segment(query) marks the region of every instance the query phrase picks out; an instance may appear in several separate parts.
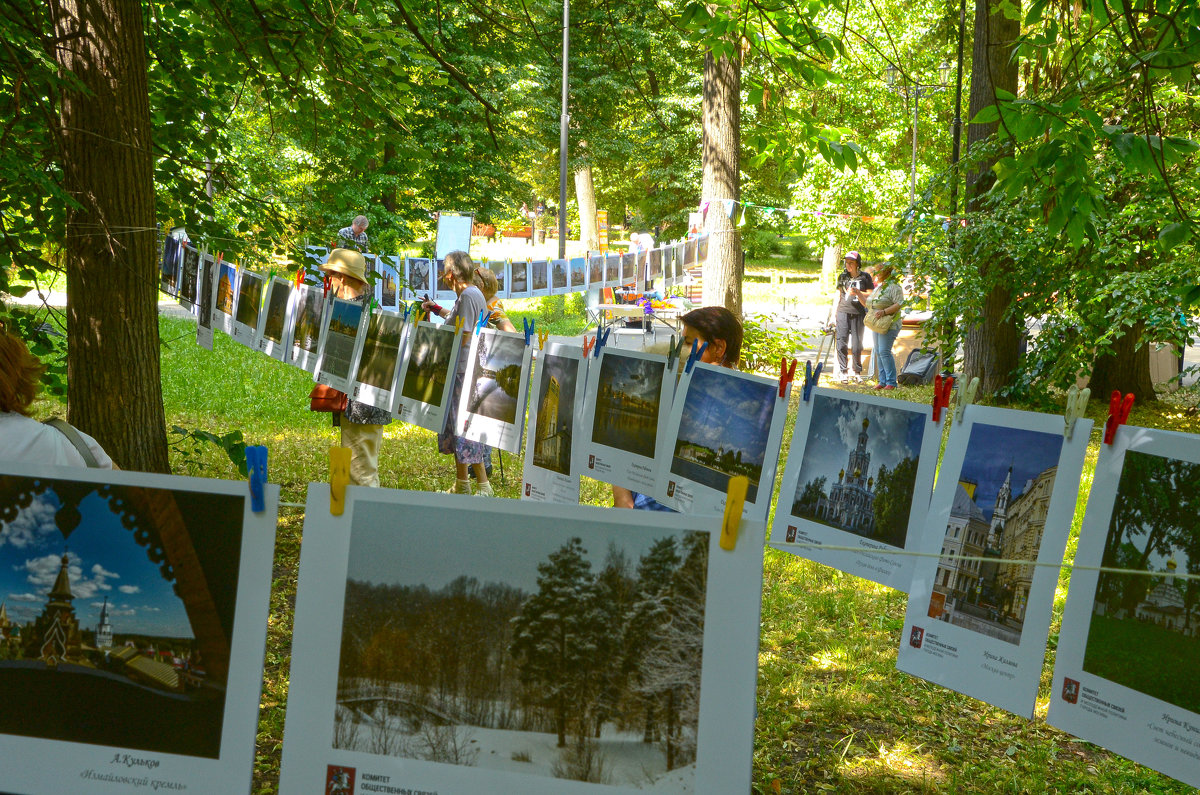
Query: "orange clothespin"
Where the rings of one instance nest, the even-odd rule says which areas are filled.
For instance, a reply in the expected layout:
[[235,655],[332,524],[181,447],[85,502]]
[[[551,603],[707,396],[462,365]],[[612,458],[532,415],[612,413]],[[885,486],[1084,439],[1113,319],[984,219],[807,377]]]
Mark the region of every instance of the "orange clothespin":
[[1114,390],[1111,395],[1109,416],[1106,421],[1104,439],[1104,444],[1112,444],[1117,430],[1120,426],[1126,423],[1135,399],[1132,393],[1125,394],[1123,401],[1119,390]]
[[583,357],[587,359],[596,341],[596,336],[585,337],[583,341]]
[[793,358],[789,369],[788,361],[786,357],[781,357],[781,373],[779,381],[779,397],[782,398],[786,396],[787,386],[794,381],[797,364],[797,360]]
[[736,546],[739,528],[749,483],[748,476],[735,476],[730,478],[727,488],[727,494],[719,543],[720,547],[731,552]]
[[349,481],[351,452],[349,447],[330,447],[329,451],[331,494],[330,510],[332,515],[340,516],[344,513],[345,503],[345,491]]
[[294,283],[297,288],[302,286],[305,274],[305,268],[303,263],[298,269],[295,275]]
[[935,386],[932,406],[933,408],[932,420],[936,422],[941,421],[941,412],[944,408],[948,409],[950,397],[955,380],[952,375],[944,378],[939,374],[935,376]]

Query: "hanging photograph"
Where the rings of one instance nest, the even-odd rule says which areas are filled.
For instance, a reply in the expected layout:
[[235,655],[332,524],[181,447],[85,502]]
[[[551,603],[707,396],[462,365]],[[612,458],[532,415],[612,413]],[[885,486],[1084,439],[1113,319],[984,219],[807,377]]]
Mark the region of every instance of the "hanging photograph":
[[698,361],[689,373],[683,373],[678,383],[666,427],[657,447],[658,487],[654,496],[657,501],[682,513],[723,514],[730,477],[746,476],[749,480],[743,515],[765,521],[770,504],[787,413],[788,397],[779,395],[779,379],[752,374]]
[[549,294],[549,261],[544,260],[534,260],[529,264],[530,278],[530,297],[536,297],[545,296]]
[[434,295],[434,300],[441,302],[447,302],[452,304],[458,297],[450,283],[446,278],[444,260],[440,258],[431,262],[436,283],[436,291]]
[[219,259],[216,264],[217,279],[214,303],[213,327],[232,337],[234,326],[234,311],[238,288],[238,271],[232,264]]
[[434,431],[441,431],[445,424],[445,418],[461,348],[462,332],[446,324],[436,324],[425,321],[413,325],[409,332],[412,336],[399,376],[399,385],[392,411],[400,420]]
[[264,291],[265,279],[259,274],[243,269],[239,277],[237,301],[236,300],[232,338],[240,343],[253,348],[257,347],[257,332]]
[[250,785],[265,643],[278,486],[266,486],[266,511],[251,513],[246,484],[99,469],[45,468],[0,463],[0,702],[0,754],[5,792],[68,793],[131,791],[112,776],[142,777],[164,789],[204,793],[245,792]]
[[202,257],[198,275],[198,284],[199,302],[197,308],[197,345],[212,352],[214,343],[213,336],[213,314],[214,296],[216,288],[216,266],[214,258],[205,252]]
[[180,271],[180,284],[178,296],[178,301],[181,306],[190,311],[195,311],[198,297],[198,288],[200,260],[200,250],[195,246],[182,247],[182,253]]
[[502,259],[498,260],[490,260],[486,262],[486,266],[492,271],[496,278],[498,284],[496,297],[500,299],[504,299],[509,297],[508,261]]
[[311,374],[315,372],[320,349],[321,330],[323,325],[324,295],[322,286],[303,285],[295,287],[291,319],[289,362]]
[[915,563],[897,668],[1026,717],[1032,717],[1041,673],[1056,585],[1077,496],[1091,420],[1077,420],[1071,441],[1065,439],[1062,416],[970,405],[966,407],[961,422],[953,421],[937,483],[917,546],[925,555]]
[[700,263],[697,262],[697,252],[698,240],[694,238],[686,241],[684,245],[684,263],[687,268],[697,267]]
[[621,286],[621,276],[620,271],[621,259],[619,254],[612,252],[606,252],[604,255],[604,269],[605,267],[604,287],[611,288],[615,288]]
[[[1200,783],[1200,581],[1189,579],[1200,572],[1200,436],[1122,425],[1110,446],[1102,444],[1080,536],[1059,636],[1047,722],[1089,742],[1095,743],[1197,788]],[[1126,573],[1095,571],[1099,568],[1130,570]]]
[[435,289],[434,282],[433,261],[426,258],[407,258],[407,267],[409,292],[407,296],[408,300],[420,299],[427,295],[432,296]]
[[539,355],[533,376],[533,384],[529,404],[529,427],[532,434],[525,457],[522,499],[578,504],[580,495],[579,447],[574,444],[576,429],[582,425],[583,397],[588,361],[578,341],[561,338],[547,341]]
[[677,243],[673,246],[673,259],[677,280],[683,280],[687,274],[687,270],[689,266],[686,260],[686,254],[687,246],[686,242],[682,241]]
[[838,390],[815,388],[807,402],[800,401],[788,462],[783,475],[770,541],[774,547],[904,592],[909,591],[915,557],[888,553],[892,550],[917,551],[937,467],[942,425],[931,421],[931,406]]
[[648,253],[648,265],[649,271],[648,278],[651,280],[661,279],[663,276],[663,248],[653,248]]
[[661,248],[664,279],[664,290],[672,287],[677,281],[677,275],[675,270],[674,255],[673,257],[674,250],[672,246],[666,245]]
[[697,239],[697,245],[696,264],[701,267],[705,265],[707,261],[710,233],[702,233]]
[[383,310],[397,311],[400,293],[400,285],[403,273],[402,264],[398,257],[381,256],[375,259],[375,269],[376,277],[374,292],[376,302]]
[[299,574],[290,690],[280,782],[281,792],[323,791],[332,769],[405,792],[515,793],[545,795],[660,792],[675,795],[721,795],[750,791],[763,524],[744,523],[734,552],[718,548],[719,520],[648,512],[632,524],[628,512],[523,501],[481,501],[437,494],[350,488],[342,517],[329,514],[327,485],[311,485]]
[[272,278],[268,285],[264,308],[259,320],[260,325],[256,335],[258,342],[258,349],[275,359],[282,361],[291,343],[287,333],[291,326],[289,313],[291,309],[292,281],[287,278],[277,276]]
[[404,317],[395,312],[376,310],[368,317],[361,347],[355,368],[354,385],[351,395],[354,400],[385,409],[391,409],[400,361],[404,354],[407,328]]
[[626,252],[620,256],[621,269],[620,278],[621,285],[631,285],[636,281],[637,275],[637,261],[638,255],[634,252]]
[[604,262],[605,258],[602,253],[592,252],[588,259],[588,265],[587,284],[591,287],[601,287],[604,283]]
[[352,391],[353,367],[365,319],[365,308],[361,300],[349,300],[333,297],[331,291],[330,308],[325,317],[321,337],[321,345],[315,375],[317,382],[347,393]]
[[176,297],[179,292],[179,286],[182,256],[186,246],[183,242],[169,234],[164,237],[164,241],[160,266],[160,291],[171,297]]
[[568,265],[568,261],[564,259],[555,259],[550,262],[551,278],[551,293],[556,294],[565,293],[568,289],[569,284]]
[[585,403],[584,439],[586,460],[584,475],[640,493],[653,495],[656,491],[659,473],[655,461],[657,440],[665,434],[675,377],[665,378],[667,357],[631,350],[620,350],[607,346],[602,349],[599,359],[590,365]]
[[529,272],[530,260],[521,261],[513,259],[510,264],[510,297],[515,298],[529,297]]
[[456,435],[516,454],[521,451],[533,347],[526,344],[523,333],[498,331],[485,328],[472,336],[464,382],[456,417]]

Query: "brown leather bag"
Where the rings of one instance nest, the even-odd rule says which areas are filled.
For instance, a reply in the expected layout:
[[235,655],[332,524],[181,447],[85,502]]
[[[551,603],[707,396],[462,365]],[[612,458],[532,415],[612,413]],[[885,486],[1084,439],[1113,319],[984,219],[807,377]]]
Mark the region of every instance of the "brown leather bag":
[[326,385],[317,383],[310,393],[310,411],[319,412],[345,412],[349,400],[347,394]]

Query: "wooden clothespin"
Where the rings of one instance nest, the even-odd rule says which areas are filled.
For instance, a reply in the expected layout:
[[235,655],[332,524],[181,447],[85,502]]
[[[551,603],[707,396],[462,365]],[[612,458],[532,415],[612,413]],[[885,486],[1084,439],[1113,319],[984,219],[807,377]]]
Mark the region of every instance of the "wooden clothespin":
[[1104,439],[1104,444],[1112,444],[1116,432],[1119,427],[1127,422],[1135,398],[1132,393],[1125,394],[1123,401],[1119,390],[1114,390],[1110,398],[1110,408],[1109,415],[1106,421]]
[[583,342],[582,348],[583,352],[583,358],[587,359],[596,341],[595,336],[589,338],[585,336]]
[[1075,424],[1077,420],[1084,416],[1087,404],[1090,399],[1091,391],[1089,387],[1081,390],[1075,384],[1068,389],[1064,417],[1065,423],[1064,434],[1067,441],[1071,441]]
[[[786,396],[788,387],[794,380],[798,361],[793,358],[789,367],[788,361],[787,357],[781,357],[781,373],[779,381],[779,397],[782,398]],[[811,365],[806,362],[806,383],[809,372]]]
[[264,511],[264,491],[267,480],[267,466],[268,452],[266,447],[261,445],[247,447],[245,452],[247,464],[249,485],[251,497],[251,511],[257,513]]
[[533,337],[535,333],[536,325],[536,320],[532,320],[528,318],[522,318],[523,331],[525,339],[525,343],[527,346],[531,345]]
[[973,377],[964,390],[960,388],[955,413],[955,424],[961,424],[966,407],[974,402],[979,388],[980,380],[978,376]]
[[949,401],[955,380],[953,376],[944,377],[940,374],[935,375],[935,386],[932,405],[933,410],[932,419],[935,422],[941,422],[941,410],[949,407]]
[[597,358],[599,358],[601,350],[606,344],[609,336],[611,332],[611,328],[605,330],[602,332],[598,331],[595,340],[595,345],[593,351],[593,355]]
[[549,336],[549,331],[537,331],[538,345],[538,350],[540,351],[544,349],[545,343]]
[[806,361],[805,374],[802,390],[802,400],[807,403],[810,399],[812,391],[819,383],[819,378],[823,369],[823,363],[819,362],[813,367],[811,361]]
[[345,503],[345,491],[349,481],[351,452],[349,447],[330,447],[329,451],[331,494],[330,510],[332,515],[340,516],[344,513]]
[[734,550],[737,542],[739,527],[749,483],[748,476],[733,476],[729,480],[720,536],[719,541],[719,546],[728,551]]
[[692,348],[687,361],[684,372],[689,374],[692,370],[694,365],[704,354],[708,346],[708,342],[698,343],[698,340],[694,339],[692,344]]

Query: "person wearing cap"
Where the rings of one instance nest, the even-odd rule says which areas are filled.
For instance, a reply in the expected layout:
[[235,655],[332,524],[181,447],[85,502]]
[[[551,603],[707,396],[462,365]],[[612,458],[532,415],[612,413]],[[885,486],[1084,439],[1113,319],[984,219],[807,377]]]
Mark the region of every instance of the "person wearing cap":
[[[341,446],[351,449],[350,481],[353,485],[378,486],[378,454],[384,426],[391,423],[390,411],[349,399],[344,412],[333,412],[333,425],[340,427]],[[352,249],[339,248],[333,250],[322,268],[328,275],[329,295],[348,300],[366,301],[366,261],[361,253]]]
[[868,295],[874,287],[872,279],[862,268],[861,255],[856,251],[849,251],[844,258],[845,269],[839,276],[837,286],[839,296],[836,315],[836,346],[839,370],[844,381],[849,375],[847,356],[848,352],[852,354],[853,377],[857,380],[862,376],[861,356],[863,345],[865,308]]
[[352,246],[360,251],[368,251],[368,237],[366,231],[369,225],[369,221],[365,215],[357,215],[350,226],[340,229],[338,233],[339,243],[343,246]]
[[[464,386],[468,357],[464,351],[459,358],[444,428],[438,435],[438,448],[441,453],[454,456],[456,467],[456,482],[448,493],[471,494],[469,467],[473,471],[477,484],[476,496],[495,496],[486,472],[486,463],[490,456],[490,446],[455,435],[457,408]],[[458,317],[462,319],[464,328],[462,342],[464,348],[469,349],[471,333],[479,316],[488,309],[483,293],[472,281],[475,268],[470,256],[464,251],[452,251],[444,258],[444,280],[452,286],[458,298],[449,310],[427,300],[421,305],[426,312],[435,312],[452,325]]]

